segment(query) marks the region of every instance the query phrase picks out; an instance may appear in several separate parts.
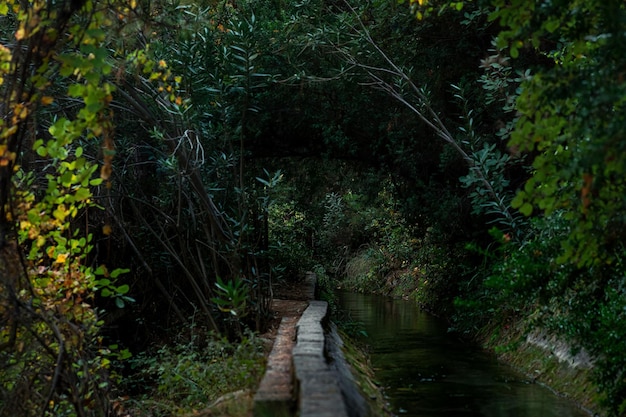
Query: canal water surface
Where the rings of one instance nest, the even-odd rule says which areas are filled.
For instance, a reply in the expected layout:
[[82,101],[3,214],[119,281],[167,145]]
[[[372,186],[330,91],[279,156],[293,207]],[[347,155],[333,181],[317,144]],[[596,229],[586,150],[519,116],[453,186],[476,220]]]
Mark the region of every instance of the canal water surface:
[[447,324],[420,310],[414,302],[339,291],[338,298],[340,312],[368,335],[363,339],[370,348],[372,364],[375,370],[376,379],[384,388],[393,412],[400,416],[431,417],[475,417],[590,417],[587,413],[579,409],[572,403],[555,395],[545,387],[532,383],[526,378],[478,348],[462,342],[448,331]]

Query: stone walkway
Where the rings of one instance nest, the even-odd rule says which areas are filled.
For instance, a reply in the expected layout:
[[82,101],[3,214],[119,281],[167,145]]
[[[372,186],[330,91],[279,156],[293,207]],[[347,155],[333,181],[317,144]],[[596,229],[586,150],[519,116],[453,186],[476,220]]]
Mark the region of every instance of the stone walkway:
[[298,284],[297,288],[293,288],[285,294],[278,293],[276,297],[287,296],[295,299],[287,299],[275,298],[272,303],[272,310],[277,317],[282,317],[274,340],[272,349],[268,357],[265,374],[254,397],[254,417],[292,417],[297,411],[295,396],[294,375],[292,356],[293,349],[296,343],[296,325],[309,303],[315,296],[315,275],[307,275],[304,284]]
[[288,312],[301,310],[299,315],[282,317],[272,349],[268,357],[265,374],[256,393],[254,401],[254,415],[258,417],[265,416],[285,417],[294,415],[295,409],[293,375],[292,353],[296,336],[296,324],[308,303],[301,301],[274,300],[273,310],[288,308]]
[[328,364],[325,348],[325,332],[322,324],[327,320],[328,306],[325,301],[315,301],[315,290],[316,278],[314,274],[307,274],[299,300],[274,299],[272,309],[282,318],[267,363],[265,374],[254,397],[254,417],[291,417],[297,415],[301,417],[347,417],[348,415],[336,373]]

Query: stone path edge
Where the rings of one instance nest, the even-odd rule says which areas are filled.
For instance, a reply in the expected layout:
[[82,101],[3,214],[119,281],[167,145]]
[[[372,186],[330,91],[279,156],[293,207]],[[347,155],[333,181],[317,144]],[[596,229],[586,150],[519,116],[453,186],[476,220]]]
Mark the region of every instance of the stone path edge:
[[[358,398],[355,405],[355,396],[360,397],[356,384],[348,368],[340,348],[341,341],[328,317],[329,313],[328,302],[315,300],[317,278],[314,273],[307,273],[304,284],[308,305],[299,319],[283,317],[268,362],[265,374],[254,397],[254,417],[363,417],[367,415],[362,398]],[[281,351],[282,337],[295,337],[295,344],[290,352]],[[287,352],[292,359],[287,365],[284,360],[274,362],[273,358],[284,357]],[[283,386],[288,383],[290,389],[286,391]],[[281,385],[283,389],[279,390],[274,388]]]
[[326,336],[322,324],[328,314],[328,304],[324,301],[311,301],[297,324],[297,343],[293,350],[292,357],[296,383],[296,394],[300,417],[348,417],[347,410],[338,381],[338,376],[329,365],[326,357],[325,340]]

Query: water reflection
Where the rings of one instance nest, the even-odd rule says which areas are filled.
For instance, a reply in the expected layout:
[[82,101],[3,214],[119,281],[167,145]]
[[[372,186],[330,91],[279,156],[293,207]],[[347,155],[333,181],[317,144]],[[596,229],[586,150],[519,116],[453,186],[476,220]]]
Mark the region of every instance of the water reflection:
[[549,390],[527,380],[479,349],[462,343],[447,331],[447,325],[432,316],[420,311],[414,303],[402,300],[393,300],[376,296],[339,292],[339,307],[353,320],[361,323],[368,336],[365,340],[370,346],[377,380],[383,385],[395,413],[407,416],[431,417],[450,416],[519,417],[589,417],[586,413],[568,401],[556,396]]

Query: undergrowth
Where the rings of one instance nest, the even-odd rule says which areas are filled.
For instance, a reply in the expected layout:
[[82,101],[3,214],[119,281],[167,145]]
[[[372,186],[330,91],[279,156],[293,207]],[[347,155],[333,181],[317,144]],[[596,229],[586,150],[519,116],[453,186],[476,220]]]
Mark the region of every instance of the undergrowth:
[[233,342],[197,327],[193,327],[184,333],[179,334],[175,340],[153,351],[140,353],[129,361],[129,375],[125,378],[123,390],[136,395],[127,401],[125,407],[138,417],[161,417],[194,414],[200,410],[209,409],[225,395],[236,392],[249,392],[257,386],[264,373],[265,362],[261,340],[251,332],[247,332],[240,341]]

